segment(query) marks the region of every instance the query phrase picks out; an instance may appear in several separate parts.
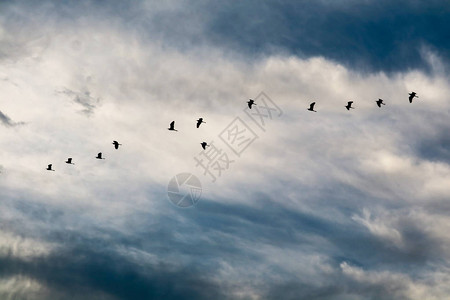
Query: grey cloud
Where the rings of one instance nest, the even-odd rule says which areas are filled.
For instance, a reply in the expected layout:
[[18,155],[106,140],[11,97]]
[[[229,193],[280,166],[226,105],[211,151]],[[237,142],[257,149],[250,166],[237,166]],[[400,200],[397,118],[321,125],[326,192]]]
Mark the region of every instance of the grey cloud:
[[5,114],[1,111],[0,112],[0,120],[5,127],[13,127],[26,124],[23,122],[16,122],[12,121],[12,120],[9,116]]
[[[53,15],[59,22],[76,23],[86,16],[99,19],[111,19],[123,24],[126,29],[147,39],[156,40],[168,47],[172,47],[182,51],[199,51],[205,46],[222,48],[224,52],[250,60],[280,53],[308,58],[318,56],[322,56],[361,71],[384,71],[393,73],[411,69],[431,70],[426,58],[421,51],[425,47],[438,53],[447,62],[449,58],[447,54],[450,46],[447,40],[445,22],[450,12],[450,7],[441,1],[418,2],[414,1],[366,1],[359,3],[352,1],[300,1],[284,0],[261,3],[257,1],[249,1],[237,4],[229,4],[218,1],[194,1],[174,2],[144,1],[130,6],[120,1],[104,3],[91,2],[73,3],[52,3],[45,6],[37,6],[33,2],[24,1],[30,10],[39,11],[39,16]],[[13,16],[18,13],[11,9]]]
[[195,266],[190,266],[174,269],[163,264],[143,267],[107,250],[103,251],[99,250],[89,249],[84,245],[80,248],[66,249],[45,257],[40,257],[29,260],[24,260],[8,257],[0,257],[1,266],[0,273],[2,278],[7,278],[19,274],[24,277],[34,279],[49,290],[49,294],[42,298],[49,297],[53,299],[66,299],[69,294],[75,299],[212,299],[225,299],[225,293],[219,285],[207,279],[207,274],[197,271]]
[[78,92],[65,88],[65,89],[57,93],[61,93],[71,97],[73,102],[78,104],[82,106],[84,109],[80,111],[87,116],[91,116],[92,115],[100,102],[100,98],[95,98],[91,96],[90,91],[87,90],[83,92]]

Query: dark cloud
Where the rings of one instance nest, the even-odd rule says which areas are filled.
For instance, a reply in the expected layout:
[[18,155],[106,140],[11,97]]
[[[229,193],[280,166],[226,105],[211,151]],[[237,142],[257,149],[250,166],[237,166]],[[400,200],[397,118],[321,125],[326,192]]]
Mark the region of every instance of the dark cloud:
[[0,258],[0,273],[2,278],[8,278],[15,275],[20,275],[37,281],[51,291],[58,298],[50,297],[54,299],[62,299],[70,295],[75,299],[212,299],[225,299],[225,295],[220,286],[207,278],[207,274],[198,271],[194,265],[178,268],[168,265],[160,264],[152,266],[143,266],[105,249],[88,249],[85,244],[81,247],[65,249],[44,257],[38,257],[31,259],[22,259],[5,256]]
[[448,31],[446,21],[450,16],[450,5],[441,1],[418,2],[414,1],[295,1],[285,0],[269,2],[248,1],[237,4],[210,5],[207,10],[214,15],[206,27],[209,37],[214,43],[234,49],[240,49],[248,53],[262,53],[282,51],[307,57],[312,56],[323,56],[360,69],[393,71],[417,68],[427,69],[427,63],[421,53],[423,45],[427,45],[448,60],[449,56],[450,43],[447,37]]
[[[57,246],[50,254],[24,258],[10,255],[0,257],[0,273],[3,279],[18,275],[35,280],[48,289],[52,299],[64,299],[64,295],[73,295],[74,299],[155,299],[238,299],[231,294],[235,291],[228,283],[229,278],[218,279],[217,275],[224,263],[234,268],[271,270],[256,281],[255,275],[241,274],[242,278],[250,278],[245,288],[258,290],[264,299],[342,299],[348,296],[374,299],[388,295],[391,290],[382,283],[367,283],[339,277],[340,264],[345,261],[369,271],[386,269],[418,274],[430,263],[439,262],[445,249],[440,249],[439,242],[427,237],[419,225],[405,219],[399,228],[407,245],[403,248],[397,248],[373,235],[350,218],[352,214],[357,213],[357,209],[351,209],[360,201],[365,208],[369,202],[380,202],[350,187],[340,187],[336,185],[310,192],[305,186],[300,186],[296,192],[305,203],[309,203],[308,213],[285,207],[282,193],[276,200],[263,193],[251,194],[252,204],[229,204],[226,199],[212,202],[204,198],[194,209],[182,210],[174,208],[168,212],[151,215],[137,211],[126,223],[126,230],[115,230],[105,225],[86,223],[80,228],[75,228],[70,213],[48,204],[39,204],[19,199],[4,200],[3,211],[5,215],[3,229],[9,230],[19,236],[36,238]],[[308,278],[300,278],[294,273],[267,262],[265,257],[255,250],[269,245],[279,250],[278,255],[284,256],[285,251],[291,250],[306,256],[311,254],[323,256],[334,270],[325,274],[319,273],[317,285],[311,285]],[[165,206],[172,207],[168,200],[159,198],[158,210],[164,211]],[[277,282],[270,282],[269,276],[278,276]],[[241,247],[243,241],[254,248]],[[141,258],[156,257],[150,262]],[[75,222],[84,224],[83,218]],[[321,214],[310,214],[314,210]],[[239,289],[245,286],[233,287]]]
[[[442,1],[350,1],[303,1],[287,0],[262,2],[254,0],[237,3],[226,3],[216,1],[188,1],[176,4],[171,3],[161,4],[150,1],[146,5],[129,5],[119,1],[108,2],[56,3],[43,7],[53,15],[54,19],[66,22],[76,22],[87,14],[99,18],[119,21],[130,32],[152,40],[159,40],[167,45],[183,50],[192,50],[207,45],[222,48],[227,52],[243,54],[248,59],[276,53],[291,54],[302,57],[321,56],[337,61],[353,68],[368,71],[399,71],[418,68],[429,71],[430,65],[424,52],[428,50],[435,52],[448,62],[450,58],[450,43],[446,24],[450,16],[450,5]],[[24,2],[42,13],[42,7],[36,7],[32,2]]]

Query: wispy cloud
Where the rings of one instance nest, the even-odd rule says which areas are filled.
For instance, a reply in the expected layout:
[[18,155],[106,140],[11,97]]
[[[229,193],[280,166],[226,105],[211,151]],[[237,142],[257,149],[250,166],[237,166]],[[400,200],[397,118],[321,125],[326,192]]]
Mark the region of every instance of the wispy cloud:
[[71,97],[73,102],[78,104],[82,106],[84,108],[81,112],[87,116],[89,116],[93,114],[97,106],[100,101],[100,98],[95,98],[91,96],[89,91],[81,92],[76,92],[66,88],[65,89],[57,93],[61,93]]
[[[417,45],[412,51],[421,53],[427,67],[407,69],[400,63],[392,70],[383,66],[392,59],[364,51],[381,42],[369,20],[381,25],[383,9],[370,14],[375,2],[366,1],[367,6],[350,1],[340,1],[341,7],[329,1],[306,5],[288,1],[232,5],[209,2],[146,1],[127,5],[117,1],[102,5],[91,2],[34,4],[30,2],[0,4],[1,33],[11,47],[2,47],[2,76],[18,85],[0,82],[8,113],[28,122],[19,130],[0,130],[0,162],[4,169],[0,182],[2,230],[0,234],[1,298],[62,299],[71,294],[74,299],[155,299],[378,299],[393,297],[401,299],[445,298],[450,271],[449,196],[448,109],[449,80],[445,72],[446,60],[439,49]],[[285,112],[264,131],[252,126],[259,137],[214,184],[195,165],[194,157],[200,150],[201,140],[220,140],[217,136],[246,106],[246,101],[263,91],[269,95]],[[180,210],[168,201],[166,191],[169,178],[182,171],[196,174],[203,184],[203,196],[195,208]],[[318,18],[320,25],[310,33],[300,29],[302,43],[266,49],[285,35],[291,44],[301,40],[293,30]],[[356,53],[382,70],[375,73],[343,63]],[[1,112],[1,123],[8,128],[20,124]],[[420,96],[411,105],[406,96],[414,89]],[[174,119],[180,132],[172,134],[166,127]],[[348,113],[343,105],[354,99],[356,109]],[[369,34],[363,46],[355,43],[361,33]],[[203,117],[207,123],[196,129],[194,120]],[[370,26],[365,28],[348,28],[348,22]],[[374,102],[381,97],[387,104],[379,109]],[[315,100],[317,114],[305,110]],[[329,59],[337,48],[342,59]],[[111,143],[114,139],[123,144],[117,151]],[[100,161],[93,158],[101,151],[107,159]],[[298,8],[315,11],[312,18]],[[76,166],[63,163],[72,156]],[[305,46],[306,55],[294,53]],[[52,162],[55,172],[44,170]],[[13,45],[21,45],[23,51],[16,52]],[[332,30],[322,37],[323,27]],[[335,16],[352,16],[347,21]],[[399,48],[412,47],[409,41]],[[387,49],[397,48],[388,41]],[[322,40],[333,34],[332,41]]]
[[10,117],[2,112],[1,110],[0,112],[0,120],[3,125],[7,127],[13,127],[25,124],[24,122],[16,122],[12,121]]

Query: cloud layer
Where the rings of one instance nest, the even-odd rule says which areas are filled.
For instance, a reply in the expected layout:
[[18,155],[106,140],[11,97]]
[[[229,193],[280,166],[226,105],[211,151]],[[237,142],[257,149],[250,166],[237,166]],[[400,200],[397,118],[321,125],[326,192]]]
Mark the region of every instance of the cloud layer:
[[[414,27],[413,20],[429,26],[445,17],[448,8],[411,2],[400,12],[398,5],[368,2],[354,6],[353,1],[304,3],[306,13],[289,1],[260,5],[250,2],[234,7],[207,2],[118,2],[98,3],[84,1],[74,4],[0,3],[0,78],[1,101],[0,162],[0,221],[0,293],[4,299],[66,299],[155,299],[446,299],[449,294],[449,210],[450,153],[448,147],[449,83],[445,41],[439,40],[440,30],[418,42],[425,34],[419,31],[405,37],[401,34]],[[180,209],[168,202],[166,190],[170,178],[183,171],[196,174],[203,184],[203,197],[194,208]],[[235,161],[213,184],[194,161],[202,141],[212,141]],[[239,158],[217,137],[235,117],[240,117],[259,137]],[[244,114],[247,99],[256,97],[263,90],[284,112],[268,122],[264,132]],[[384,37],[390,53],[383,56],[379,48],[381,21],[370,22],[392,8],[394,13],[381,19],[391,26],[402,23],[397,32]],[[413,89],[420,95],[411,105],[406,97]],[[174,119],[180,132],[169,132],[166,127]],[[349,113],[343,106],[351,99],[357,108]],[[202,116],[207,123],[196,129],[195,120]],[[381,97],[387,104],[379,109],[374,102]],[[315,100],[317,114],[305,110]],[[411,56],[421,60],[407,67],[406,62]],[[117,151],[112,146],[113,139],[123,144]],[[100,161],[94,158],[101,151],[107,159]],[[27,123],[21,127],[7,116]],[[303,27],[312,23],[319,23],[306,32]],[[75,166],[63,163],[72,156]],[[55,172],[44,170],[52,162]],[[443,13],[430,21],[440,7]],[[408,55],[401,55],[404,48],[412,49]],[[334,46],[340,49],[336,55],[331,53]],[[318,36],[333,27],[323,38]]]

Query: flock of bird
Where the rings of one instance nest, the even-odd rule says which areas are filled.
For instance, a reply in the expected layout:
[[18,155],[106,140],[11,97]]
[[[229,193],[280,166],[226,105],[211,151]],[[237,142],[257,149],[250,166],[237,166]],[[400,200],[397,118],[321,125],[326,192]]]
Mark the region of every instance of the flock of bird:
[[[412,103],[413,99],[418,97],[416,92],[412,92],[410,93],[409,94],[409,102]],[[354,107],[352,107],[353,101],[348,101],[346,106],[344,106],[347,110],[354,109]],[[379,99],[375,101],[378,107],[381,107],[381,105],[387,105],[382,101],[384,101],[383,99]],[[312,102],[307,110],[315,112],[317,112],[318,111],[314,110],[314,105],[315,107],[316,102]],[[249,103],[249,109],[254,103],[252,99],[250,104],[250,100],[248,103]]]
[[[113,144],[115,149],[118,149],[121,144],[119,142],[115,141],[113,141],[112,144]],[[69,157],[65,163],[68,164],[74,165],[76,164],[71,161],[74,159]],[[98,159],[105,159],[102,154],[102,152],[99,152],[95,158]],[[49,164],[46,170],[50,171],[54,171],[56,170],[52,169],[53,164]]]
[[[175,121],[172,121],[169,126],[168,130],[171,131],[179,131],[174,128],[175,125]],[[203,121],[203,118],[199,118],[197,121],[196,126],[198,129],[202,123],[207,123]],[[209,147],[209,145],[205,142],[200,143],[200,144],[205,151],[206,147]]]
[[[412,103],[413,99],[418,97],[416,92],[410,92],[408,98],[410,103]],[[168,131],[179,131],[175,127],[175,121],[172,121],[169,126]],[[251,110],[253,105],[257,105],[253,99],[249,99],[246,103]],[[314,112],[318,112],[314,108],[316,102],[312,102],[307,110]],[[352,107],[353,101],[348,101],[346,106],[344,106],[347,110],[354,109],[354,107]],[[383,99],[379,99],[375,101],[378,107],[381,107],[381,105],[386,105]],[[196,123],[196,127],[199,128],[202,123],[204,123],[203,118],[199,118]],[[117,150],[121,144],[117,141],[113,141],[114,148]],[[210,146],[205,142],[201,142],[200,145],[205,150],[207,149],[205,148]],[[74,165],[72,158],[68,158],[64,163]],[[98,159],[106,159],[102,156],[102,152],[99,152],[95,158]],[[56,171],[52,168],[52,164],[49,164],[46,170],[51,171]]]

